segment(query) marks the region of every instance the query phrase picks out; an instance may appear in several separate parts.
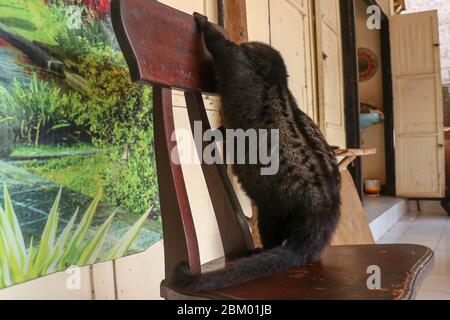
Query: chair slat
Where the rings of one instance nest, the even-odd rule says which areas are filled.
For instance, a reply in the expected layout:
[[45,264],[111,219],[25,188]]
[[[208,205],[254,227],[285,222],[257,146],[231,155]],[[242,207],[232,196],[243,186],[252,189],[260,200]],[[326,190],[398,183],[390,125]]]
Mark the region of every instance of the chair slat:
[[172,151],[177,152],[177,142],[171,140],[171,136],[174,131],[174,123],[172,105],[172,91],[166,88],[154,87],[153,94],[154,138],[158,179],[160,203],[163,222],[164,251],[165,255],[166,278],[170,278],[174,270],[180,262],[189,263],[191,272],[196,273],[200,272],[200,262],[199,249],[196,234],[181,166],[171,161]]
[[[215,164],[209,165],[202,161],[202,168],[218,224],[225,255],[234,257],[243,255],[254,249],[254,243],[244,213],[229,179],[225,165],[221,164]],[[202,96],[200,92],[185,92],[185,95],[191,127],[194,135],[194,122],[199,121],[202,125],[202,134],[211,128],[207,115]],[[206,142],[204,144],[198,151],[201,159]]]

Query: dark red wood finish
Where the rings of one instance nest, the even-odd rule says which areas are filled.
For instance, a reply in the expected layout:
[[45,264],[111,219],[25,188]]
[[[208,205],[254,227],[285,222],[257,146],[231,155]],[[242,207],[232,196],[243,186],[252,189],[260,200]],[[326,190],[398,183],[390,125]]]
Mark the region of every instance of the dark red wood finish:
[[175,163],[171,160],[172,150],[176,151],[177,143],[170,138],[174,129],[174,123],[172,109],[172,91],[167,88],[162,88],[156,85],[153,90],[154,131],[154,137],[160,201],[161,211],[163,222],[163,233],[165,249],[165,267],[166,275],[170,275],[180,262],[188,263],[192,272],[198,273],[200,270],[200,259],[197,239],[181,165]]
[[[324,253],[320,261],[310,266],[300,267],[268,277],[234,286],[196,295],[197,298],[216,299],[251,300],[392,300],[409,300],[415,298],[424,279],[433,269],[434,262],[432,250],[423,246],[407,244],[394,244],[392,245],[377,245],[341,246],[329,247]],[[368,280],[370,276],[367,271],[370,266],[380,266],[381,289],[368,288]],[[212,270],[225,267],[225,262],[218,260],[202,268],[206,270]],[[170,287],[166,287],[162,292],[170,297]]]
[[[204,47],[202,38],[191,15],[185,13],[153,0],[113,0],[111,4],[114,29],[130,69],[131,76],[134,81],[142,81],[153,84],[186,90],[195,90],[212,93],[216,91],[214,86],[215,82],[212,67],[212,58]],[[216,27],[226,34],[222,27]]]

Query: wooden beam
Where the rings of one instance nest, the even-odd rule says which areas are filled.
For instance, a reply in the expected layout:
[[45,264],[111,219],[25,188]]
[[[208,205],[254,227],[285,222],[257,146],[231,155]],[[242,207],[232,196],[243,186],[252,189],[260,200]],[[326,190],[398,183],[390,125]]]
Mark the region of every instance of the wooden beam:
[[381,62],[382,82],[384,114],[385,114],[384,126],[386,163],[385,162],[386,170],[386,182],[384,194],[392,196],[396,196],[396,179],[395,156],[394,120],[393,92],[391,51],[390,44],[390,29],[389,20],[386,15],[382,14],[380,35],[381,47]]
[[339,168],[340,172],[347,170],[349,165],[355,160],[359,157],[373,155],[377,153],[377,149],[349,149],[345,150],[339,150],[335,151],[336,156],[343,157],[345,158],[339,163]]
[[218,0],[219,24],[223,26],[227,31],[230,39],[235,42],[238,43],[248,42],[247,22],[246,7],[246,0]]
[[407,9],[406,1],[404,0],[395,0],[394,2],[394,6],[395,14],[399,14]]
[[[229,39],[239,44],[240,43],[248,42],[247,20],[246,9],[246,0],[217,0],[218,8],[218,18],[219,24],[227,30]],[[258,225],[258,209],[254,206],[252,206],[252,218],[246,218],[251,230],[255,248],[261,248],[262,246]]]
[[373,148],[369,149],[340,149],[335,151],[336,156],[339,157],[344,157],[353,156],[358,157],[374,155],[377,153],[377,149],[376,148]]
[[[354,149],[359,149],[361,145],[360,120],[360,103],[359,99],[358,68],[356,37],[355,14],[355,0],[340,0],[341,16],[342,44],[343,56],[345,57],[343,66],[344,70],[344,84],[345,114],[346,132],[347,148]],[[349,170],[354,180],[356,188],[360,197],[362,198],[363,192],[361,163],[360,159],[356,159]]]

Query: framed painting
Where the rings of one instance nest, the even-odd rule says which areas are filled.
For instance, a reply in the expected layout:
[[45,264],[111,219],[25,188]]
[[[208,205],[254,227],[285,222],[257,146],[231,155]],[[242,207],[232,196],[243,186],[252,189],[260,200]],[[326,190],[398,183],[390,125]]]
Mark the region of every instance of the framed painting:
[[156,168],[154,156],[151,88],[133,84],[111,27],[109,0],[0,0],[0,182],[2,186],[0,205],[0,289],[74,266],[82,266],[114,259],[145,250],[162,238]]

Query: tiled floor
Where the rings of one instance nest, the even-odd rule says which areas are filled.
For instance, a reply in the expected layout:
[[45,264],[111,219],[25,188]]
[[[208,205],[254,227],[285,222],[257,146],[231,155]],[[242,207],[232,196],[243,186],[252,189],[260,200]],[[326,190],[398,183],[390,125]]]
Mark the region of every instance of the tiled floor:
[[392,228],[378,243],[407,243],[424,245],[435,250],[435,267],[431,275],[425,281],[418,295],[417,299],[424,300],[450,300],[450,219],[442,213],[409,213]]

